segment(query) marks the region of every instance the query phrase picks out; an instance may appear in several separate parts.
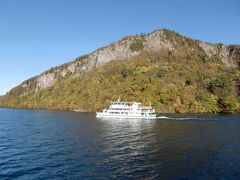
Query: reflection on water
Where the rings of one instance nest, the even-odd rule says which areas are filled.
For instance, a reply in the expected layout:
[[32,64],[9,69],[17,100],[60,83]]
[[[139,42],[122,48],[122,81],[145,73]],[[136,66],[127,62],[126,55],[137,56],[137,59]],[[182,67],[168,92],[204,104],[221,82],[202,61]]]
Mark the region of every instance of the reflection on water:
[[171,115],[170,119],[146,120],[96,119],[94,113],[53,112],[49,111],[38,111],[22,110],[0,109],[0,179],[18,178],[21,179],[75,179],[84,178],[97,179],[108,178],[106,179],[119,178],[176,179],[182,178],[193,179],[205,179],[209,178],[236,179],[240,179],[240,120],[239,116],[221,115]]

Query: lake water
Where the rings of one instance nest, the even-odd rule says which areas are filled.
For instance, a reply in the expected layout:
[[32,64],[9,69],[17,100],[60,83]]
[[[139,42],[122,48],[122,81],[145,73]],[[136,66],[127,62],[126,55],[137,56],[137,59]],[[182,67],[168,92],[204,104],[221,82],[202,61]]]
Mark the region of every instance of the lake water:
[[95,113],[60,112],[56,111],[0,109],[0,179],[113,179],[117,178],[122,179],[137,179],[141,178],[152,179],[240,179],[240,115],[166,115],[171,117],[170,119],[152,120],[103,120],[95,118]]

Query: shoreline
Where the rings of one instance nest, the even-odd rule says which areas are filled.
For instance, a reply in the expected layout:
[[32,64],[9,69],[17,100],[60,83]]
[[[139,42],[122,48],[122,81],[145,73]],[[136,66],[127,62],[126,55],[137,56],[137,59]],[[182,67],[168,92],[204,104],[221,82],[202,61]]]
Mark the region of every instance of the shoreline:
[[[84,113],[95,113],[98,111],[88,111],[81,109],[82,110],[75,109],[77,110],[70,110],[58,109],[54,109],[38,108],[27,108],[11,107],[0,107],[0,109],[8,109],[25,110],[33,110],[48,111],[52,111],[67,112]],[[186,113],[172,112],[174,113],[168,112],[170,113],[164,112],[155,112],[158,114],[166,114],[164,115],[169,114],[169,115],[174,114],[180,114],[182,115],[187,114],[191,115],[192,113],[192,115],[197,114],[203,114],[220,115],[240,115],[240,113],[220,113],[222,112],[216,113],[204,112],[190,113]]]

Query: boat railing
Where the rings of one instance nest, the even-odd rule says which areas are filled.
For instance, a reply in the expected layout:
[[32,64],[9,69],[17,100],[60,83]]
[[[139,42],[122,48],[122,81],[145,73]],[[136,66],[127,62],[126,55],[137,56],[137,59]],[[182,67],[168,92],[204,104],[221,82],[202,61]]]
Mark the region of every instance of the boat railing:
[[122,105],[127,106],[131,106],[136,102],[111,102],[111,105]]

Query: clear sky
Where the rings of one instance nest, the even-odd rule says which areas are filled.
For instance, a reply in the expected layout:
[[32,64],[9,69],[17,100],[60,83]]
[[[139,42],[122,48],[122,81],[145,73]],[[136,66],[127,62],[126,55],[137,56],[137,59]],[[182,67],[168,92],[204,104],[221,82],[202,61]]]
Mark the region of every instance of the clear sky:
[[190,37],[210,42],[221,42],[227,44],[240,44],[240,1],[237,0],[143,0],[69,0],[0,0],[0,94],[4,94],[12,88],[28,78],[37,75],[50,68],[70,61],[79,56],[87,53],[120,39],[125,36],[151,32],[157,29],[164,28],[170,29]]

